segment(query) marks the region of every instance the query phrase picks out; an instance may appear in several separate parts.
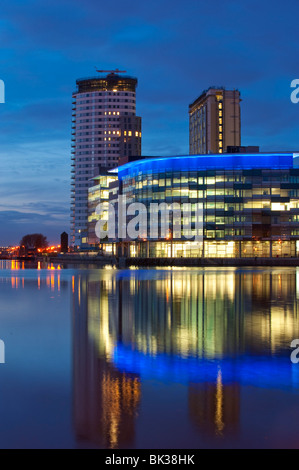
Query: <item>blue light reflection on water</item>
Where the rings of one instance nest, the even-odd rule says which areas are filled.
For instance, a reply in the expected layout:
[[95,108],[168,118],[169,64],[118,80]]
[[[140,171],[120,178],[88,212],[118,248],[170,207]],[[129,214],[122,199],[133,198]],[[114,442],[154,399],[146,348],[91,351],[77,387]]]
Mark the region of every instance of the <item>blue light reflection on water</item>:
[[[132,270],[66,269],[16,270],[3,268],[0,272],[0,334],[7,334],[8,362],[0,371],[0,408],[2,420],[0,427],[0,447],[26,446],[57,447],[87,446],[117,448],[171,447],[274,446],[279,442],[284,446],[296,446],[297,424],[297,406],[299,365],[290,362],[290,340],[299,336],[297,307],[298,291],[298,270],[294,268],[198,269],[150,269]],[[295,417],[290,425],[289,416]]]

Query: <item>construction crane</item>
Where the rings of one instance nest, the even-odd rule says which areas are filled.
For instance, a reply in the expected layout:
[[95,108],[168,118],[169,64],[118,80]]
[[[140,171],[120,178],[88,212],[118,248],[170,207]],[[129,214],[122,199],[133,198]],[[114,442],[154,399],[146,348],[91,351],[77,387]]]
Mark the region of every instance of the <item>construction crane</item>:
[[96,69],[97,72],[102,73],[109,73],[113,75],[115,74],[124,73],[128,73],[125,71],[120,71],[119,69],[111,70],[100,70]]

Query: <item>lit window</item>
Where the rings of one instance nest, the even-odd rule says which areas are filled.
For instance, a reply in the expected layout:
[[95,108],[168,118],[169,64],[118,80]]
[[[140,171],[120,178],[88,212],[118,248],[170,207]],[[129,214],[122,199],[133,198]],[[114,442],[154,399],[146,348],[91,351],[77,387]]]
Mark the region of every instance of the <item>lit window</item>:
[[132,136],[132,131],[128,131],[128,136]]
[[220,109],[222,109],[222,103],[218,103],[219,110]]
[[222,118],[219,118],[219,124],[222,125]]
[[222,117],[222,112],[223,111],[219,110],[219,117]]
[[222,140],[222,133],[219,133],[219,140]]
[[219,132],[222,132],[222,126],[219,126]]

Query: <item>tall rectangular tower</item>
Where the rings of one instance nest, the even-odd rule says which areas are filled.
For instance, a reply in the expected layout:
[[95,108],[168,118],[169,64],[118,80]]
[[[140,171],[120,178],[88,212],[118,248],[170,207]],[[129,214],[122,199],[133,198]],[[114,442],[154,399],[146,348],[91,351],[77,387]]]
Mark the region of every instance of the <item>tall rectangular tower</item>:
[[91,179],[99,174],[102,170],[117,167],[120,158],[141,155],[141,118],[136,115],[136,93],[137,79],[123,74],[118,70],[113,71],[100,71],[101,76],[76,80],[77,88],[73,94],[72,133],[71,202],[71,244],[75,246],[81,246],[87,243],[88,199],[88,189],[92,184]]
[[226,90],[223,88],[216,88],[212,87],[202,93],[194,102],[189,105],[189,154],[224,153],[228,146],[241,146],[240,116],[240,92],[237,90]]

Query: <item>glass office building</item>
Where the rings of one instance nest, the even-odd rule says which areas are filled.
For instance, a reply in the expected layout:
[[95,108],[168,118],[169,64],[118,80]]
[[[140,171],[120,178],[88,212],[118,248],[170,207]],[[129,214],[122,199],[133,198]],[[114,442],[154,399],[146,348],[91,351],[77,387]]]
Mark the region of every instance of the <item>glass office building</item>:
[[[202,208],[202,239],[198,241],[184,238],[175,238],[172,225],[166,236],[150,237],[149,232],[134,240],[116,238],[113,242],[113,253],[133,257],[202,257],[213,258],[229,257],[233,258],[246,257],[296,257],[299,249],[299,168],[293,168],[293,153],[278,153],[264,154],[253,154],[193,155],[178,157],[152,158],[130,162],[117,169],[118,177],[119,193],[126,197],[126,205],[136,202],[141,203],[148,209],[149,218],[151,203],[177,203],[181,205],[188,203],[191,208],[191,228],[194,228],[195,210],[196,205],[200,204]],[[159,224],[164,223],[160,216]]]

